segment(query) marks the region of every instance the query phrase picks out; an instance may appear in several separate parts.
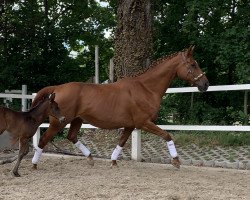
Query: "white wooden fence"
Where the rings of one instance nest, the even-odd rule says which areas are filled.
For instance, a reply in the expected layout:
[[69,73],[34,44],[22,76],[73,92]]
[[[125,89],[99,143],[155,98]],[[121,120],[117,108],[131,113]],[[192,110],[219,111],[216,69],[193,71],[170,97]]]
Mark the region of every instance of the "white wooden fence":
[[[157,125],[164,130],[181,130],[216,131],[237,131],[250,132],[250,126],[232,126],[234,125],[229,126],[211,125],[207,126],[201,125]],[[243,84],[239,85],[230,85],[210,86],[207,92],[230,91],[244,90],[245,92],[244,105],[246,110],[248,105],[248,101],[247,94],[250,89],[250,84]],[[132,146],[131,155],[132,159],[139,161],[141,160],[141,130],[134,130],[132,133]],[[22,104],[25,104],[27,99],[33,99],[35,96],[35,94],[31,95],[27,95],[25,92],[27,92],[27,88],[23,87],[24,92],[22,94],[6,94],[0,93],[0,98],[18,98],[22,99]],[[182,88],[169,88],[165,93],[186,93],[199,92],[197,88],[193,87],[184,87]],[[40,136],[40,128],[46,128],[50,125],[47,123],[42,123],[37,132],[33,138],[33,147],[37,147]],[[88,124],[83,124],[81,128],[85,129],[94,128],[98,128]],[[69,123],[68,125],[64,128],[69,128]],[[22,105],[22,108],[26,106]]]

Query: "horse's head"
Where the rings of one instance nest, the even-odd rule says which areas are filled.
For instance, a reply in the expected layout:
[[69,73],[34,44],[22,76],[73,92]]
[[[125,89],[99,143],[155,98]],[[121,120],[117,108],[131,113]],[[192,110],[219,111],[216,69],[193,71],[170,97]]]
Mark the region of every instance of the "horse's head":
[[50,94],[49,96],[47,96],[45,100],[47,100],[49,103],[48,115],[52,116],[59,120],[60,123],[62,123],[66,121],[66,118],[65,117],[61,115],[61,112],[59,108],[57,103],[54,101],[55,97],[55,93]]
[[198,64],[194,59],[193,56],[193,52],[194,46],[190,46],[186,51],[180,53],[181,59],[181,61],[177,68],[177,76],[181,79],[187,81],[191,86],[195,86],[198,87],[199,91],[203,92],[207,90],[209,86],[209,82],[206,76],[205,77],[205,72],[203,72],[200,68]]

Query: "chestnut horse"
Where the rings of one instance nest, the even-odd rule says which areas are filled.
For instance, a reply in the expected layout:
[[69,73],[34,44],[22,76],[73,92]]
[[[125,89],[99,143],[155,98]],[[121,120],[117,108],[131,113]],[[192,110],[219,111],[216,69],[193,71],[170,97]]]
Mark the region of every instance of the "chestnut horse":
[[[47,116],[53,116],[55,120],[58,119],[58,123],[62,122],[66,119],[61,114],[57,103],[54,101],[55,97],[55,93],[49,95],[45,95],[43,99],[40,99],[36,106],[30,110],[26,112],[18,112],[5,107],[0,107],[0,134],[7,130],[12,138],[13,144],[19,140],[19,152],[17,158],[17,162],[12,172],[14,176],[20,176],[18,170],[20,163],[23,158],[29,151],[29,146],[28,141],[35,133],[40,124],[44,121]],[[1,164],[7,163],[9,161],[3,161]],[[15,160],[15,158],[10,161],[11,162]]]
[[77,134],[83,122],[86,122],[103,129],[113,129],[124,128],[123,133],[116,148],[114,150],[111,157],[112,165],[117,165],[116,161],[124,145],[134,129],[141,129],[159,136],[165,140],[171,156],[173,157],[172,164],[179,168],[180,162],[173,142],[169,133],[164,131],[154,124],[154,121],[157,117],[162,97],[173,80],[177,77],[188,82],[190,85],[198,87],[201,92],[207,91],[209,84],[208,80],[193,57],[193,46],[190,46],[189,48],[158,60],[152,63],[148,70],[139,76],[126,78],[121,79],[114,83],[108,84],[89,84],[77,82],[72,82],[56,86],[51,86],[41,89],[33,102],[33,107],[45,95],[52,92],[56,93],[56,101],[60,107],[62,114],[66,116],[67,121],[61,124],[53,118],[50,118],[50,123],[49,127],[40,139],[37,151],[32,160],[33,166],[35,168],[45,146],[52,137],[59,131],[65,127],[67,123],[71,123],[67,138],[76,145],[91,162],[92,158],[90,151],[77,139]]

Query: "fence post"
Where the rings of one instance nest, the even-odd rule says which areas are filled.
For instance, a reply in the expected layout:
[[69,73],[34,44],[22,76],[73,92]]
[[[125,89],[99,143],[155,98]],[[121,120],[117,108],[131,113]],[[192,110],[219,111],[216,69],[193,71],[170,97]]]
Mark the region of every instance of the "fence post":
[[112,84],[114,81],[114,67],[113,58],[110,59],[109,70],[109,79]]
[[193,109],[193,105],[194,97],[194,93],[192,91],[191,96],[191,100],[190,109]]
[[[39,126],[35,134],[32,139],[33,141],[33,147],[36,149],[38,146],[40,138],[40,129]],[[33,96],[36,96],[36,93],[32,93]],[[33,98],[32,101],[34,100]]]
[[132,133],[132,143],[131,156],[132,160],[141,161],[141,130],[135,129]]
[[97,44],[95,47],[95,83],[98,84],[99,82],[99,48]]
[[[24,97],[22,97],[22,111],[26,111],[27,109],[27,99]],[[27,95],[27,85],[22,85],[22,95]]]
[[36,132],[32,139],[33,139],[33,148],[37,149],[39,143],[40,137],[40,127],[39,127]]
[[244,125],[247,125],[249,121],[248,116],[247,118],[248,112],[248,90],[245,90],[244,95],[244,113],[246,117],[244,121]]

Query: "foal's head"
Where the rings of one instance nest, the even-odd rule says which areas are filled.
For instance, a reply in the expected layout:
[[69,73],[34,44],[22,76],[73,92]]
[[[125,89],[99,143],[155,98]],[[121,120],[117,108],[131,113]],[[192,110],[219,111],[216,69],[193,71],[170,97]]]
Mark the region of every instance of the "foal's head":
[[60,121],[60,123],[64,122],[66,119],[65,117],[61,115],[61,112],[59,108],[57,103],[54,101],[55,97],[55,93],[52,93],[45,97],[44,102],[46,106],[46,103],[48,107],[47,108],[47,113],[49,116],[53,116],[54,117]]
[[204,71],[203,73],[198,64],[194,59],[193,56],[193,52],[194,46],[190,46],[186,51],[179,53],[181,54],[181,58],[182,60],[177,68],[177,76],[183,80],[187,81],[191,86],[195,86],[198,87],[199,91],[201,91],[203,92],[207,90],[209,86],[209,82],[206,76]]

